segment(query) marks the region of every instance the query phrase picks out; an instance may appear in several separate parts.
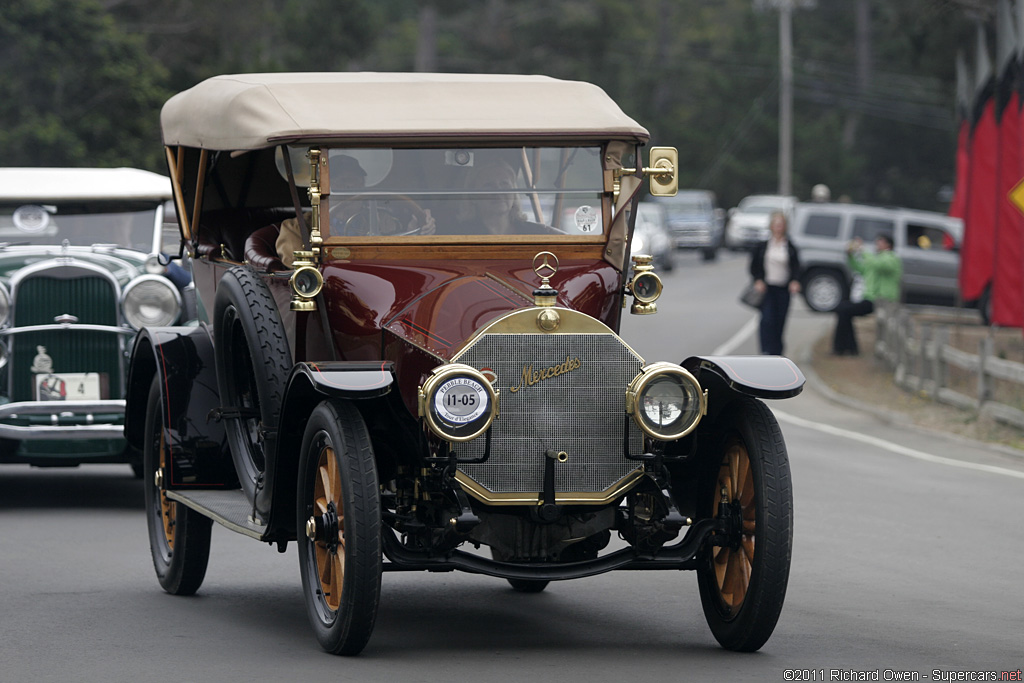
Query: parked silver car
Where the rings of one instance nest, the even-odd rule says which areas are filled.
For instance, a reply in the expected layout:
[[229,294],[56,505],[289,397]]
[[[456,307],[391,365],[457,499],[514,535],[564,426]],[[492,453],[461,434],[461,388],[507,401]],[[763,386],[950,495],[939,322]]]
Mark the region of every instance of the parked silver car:
[[675,249],[672,237],[667,231],[665,211],[660,203],[646,201],[638,203],[635,229],[631,244],[631,255],[642,254],[651,255],[654,259],[654,264],[659,270],[670,271],[674,268]]
[[797,202],[796,197],[779,195],[753,195],[743,198],[736,207],[730,209],[725,231],[725,245],[730,249],[748,249],[761,242],[767,240],[770,235],[769,224],[770,215],[776,211],[782,211],[790,220]]
[[723,245],[724,211],[717,207],[716,197],[713,192],[705,190],[680,190],[675,197],[659,197],[654,200],[663,207],[666,213],[668,230],[674,241],[675,247],[681,249],[699,249],[705,261],[714,260],[717,255],[717,250]]
[[856,294],[853,275],[847,264],[846,249],[851,240],[859,238],[867,245],[872,244],[878,233],[889,233],[894,239],[894,250],[903,263],[902,296],[904,301],[919,303],[952,304],[956,299],[960,258],[959,251],[963,233],[963,221],[939,213],[899,208],[887,208],[841,203],[802,203],[797,206],[789,236],[800,250],[804,298],[811,309],[822,312],[832,311],[845,298]]

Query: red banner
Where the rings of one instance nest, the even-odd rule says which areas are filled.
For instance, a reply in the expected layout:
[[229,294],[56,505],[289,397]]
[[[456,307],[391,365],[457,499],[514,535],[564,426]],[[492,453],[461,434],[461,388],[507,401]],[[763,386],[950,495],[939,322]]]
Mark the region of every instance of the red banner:
[[993,99],[989,97],[972,131],[968,163],[964,240],[961,252],[960,287],[964,301],[974,301],[980,298],[992,280],[994,271],[996,204],[993,195],[997,177],[997,160],[998,130],[996,124]]
[[998,124],[998,162],[996,189],[996,221],[995,258],[992,291],[992,324],[1010,327],[1024,327],[1024,279],[1021,271],[1024,264],[1024,215],[1009,201],[1008,194],[1024,176],[1021,170],[1021,121],[1018,111],[1018,93],[1013,93],[1003,111]]

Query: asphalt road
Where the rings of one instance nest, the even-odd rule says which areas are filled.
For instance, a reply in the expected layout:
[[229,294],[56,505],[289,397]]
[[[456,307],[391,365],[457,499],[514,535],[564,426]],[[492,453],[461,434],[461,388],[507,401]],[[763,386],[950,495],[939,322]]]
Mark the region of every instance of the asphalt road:
[[[891,672],[915,672],[921,680],[960,680],[960,672],[1017,672],[1024,664],[1024,460],[972,443],[899,428],[824,400],[811,386],[798,398],[772,404],[788,442],[795,490],[795,542],[787,602],[775,633],[759,653],[744,655],[720,650],[705,625],[693,573],[617,573],[552,585],[541,595],[514,594],[504,581],[463,574],[385,574],[376,632],[361,657],[344,659],[322,654],[306,623],[294,546],[284,554],[215,525],[209,572],[199,595],[186,599],[162,593],[150,562],[141,488],[126,466],[96,466],[74,470],[40,470],[17,466],[0,467],[0,683],[47,681],[514,681],[853,680],[851,670],[898,681]],[[674,360],[709,352],[755,353],[750,313],[735,300],[746,276],[743,258],[728,253],[712,265],[685,254],[667,281],[658,316],[628,317],[622,329],[628,341],[648,360]],[[832,322],[797,305],[790,320],[786,350],[799,361],[808,344]]]

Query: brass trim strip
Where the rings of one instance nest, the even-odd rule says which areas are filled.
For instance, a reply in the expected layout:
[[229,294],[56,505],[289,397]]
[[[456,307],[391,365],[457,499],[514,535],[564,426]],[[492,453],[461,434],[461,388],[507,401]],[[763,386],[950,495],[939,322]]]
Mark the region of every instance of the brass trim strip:
[[509,241],[482,243],[479,238],[471,237],[426,236],[395,238],[385,242],[379,238],[345,237],[330,235],[325,240],[323,247],[326,260],[385,260],[389,261],[412,260],[420,261],[464,259],[506,261],[527,260],[533,257],[539,249],[558,250],[561,259],[571,260],[602,261],[604,247],[602,242],[585,243],[553,240],[540,242],[533,238],[502,238]]
[[[555,307],[545,308],[532,307],[513,311],[498,318],[472,335],[466,342],[462,349],[452,358],[452,362],[456,362],[486,334],[545,334],[558,335],[589,334],[612,335],[621,343],[643,364],[646,363],[641,355],[604,323],[583,313],[570,309]],[[549,310],[558,311],[561,319],[557,330],[549,332],[542,331],[537,325],[537,315],[540,310]]]
[[444,234],[389,236],[376,235],[372,236],[363,235],[333,236],[330,244],[361,245],[379,246],[383,241],[392,246],[401,245],[430,244],[461,244],[481,248],[489,246],[506,247],[510,244],[520,244],[529,245],[555,243],[568,245],[591,246],[605,243],[605,235],[574,235],[554,233],[548,235],[464,235]]
[[[455,480],[467,493],[483,503],[500,506],[541,505],[543,500],[543,492],[496,493],[487,489],[461,471],[456,471]],[[555,493],[555,504],[570,505],[600,505],[609,503],[624,494],[636,484],[644,475],[642,468],[638,467],[605,491],[591,492]]]

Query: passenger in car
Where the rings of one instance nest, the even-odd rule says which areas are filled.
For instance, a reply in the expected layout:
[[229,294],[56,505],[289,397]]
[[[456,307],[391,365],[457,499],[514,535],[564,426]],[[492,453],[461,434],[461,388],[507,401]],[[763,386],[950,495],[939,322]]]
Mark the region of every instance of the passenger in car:
[[504,235],[527,234],[547,234],[552,231],[546,226],[528,221],[519,204],[518,195],[513,191],[518,187],[516,171],[505,161],[494,159],[479,165],[467,179],[466,190],[476,192],[494,192],[490,194],[467,195],[460,208],[454,234],[487,234]]
[[863,252],[862,241],[858,238],[852,241],[847,250],[847,259],[851,269],[862,274],[864,281],[864,296],[860,302],[842,301],[836,309],[837,318],[832,351],[833,355],[859,355],[859,350],[853,325],[853,317],[868,315],[874,311],[876,301],[896,301],[899,297],[902,266],[900,259],[893,250],[894,243],[892,237],[885,233],[880,233],[875,237],[876,253],[872,254]]
[[[414,232],[425,235],[435,233],[435,223],[428,210],[423,212],[422,223],[420,217],[413,215],[405,226],[391,211],[380,209],[375,204],[357,196],[347,199],[343,193],[331,205],[332,234],[368,234],[385,235],[408,234]],[[349,190],[360,190],[365,188],[366,172],[355,158],[345,155],[339,155],[331,159],[332,186]],[[293,217],[282,221],[276,243],[277,252],[285,266],[292,267],[295,250],[303,249],[304,243],[297,218]],[[304,211],[304,216],[308,222],[310,213]]]

